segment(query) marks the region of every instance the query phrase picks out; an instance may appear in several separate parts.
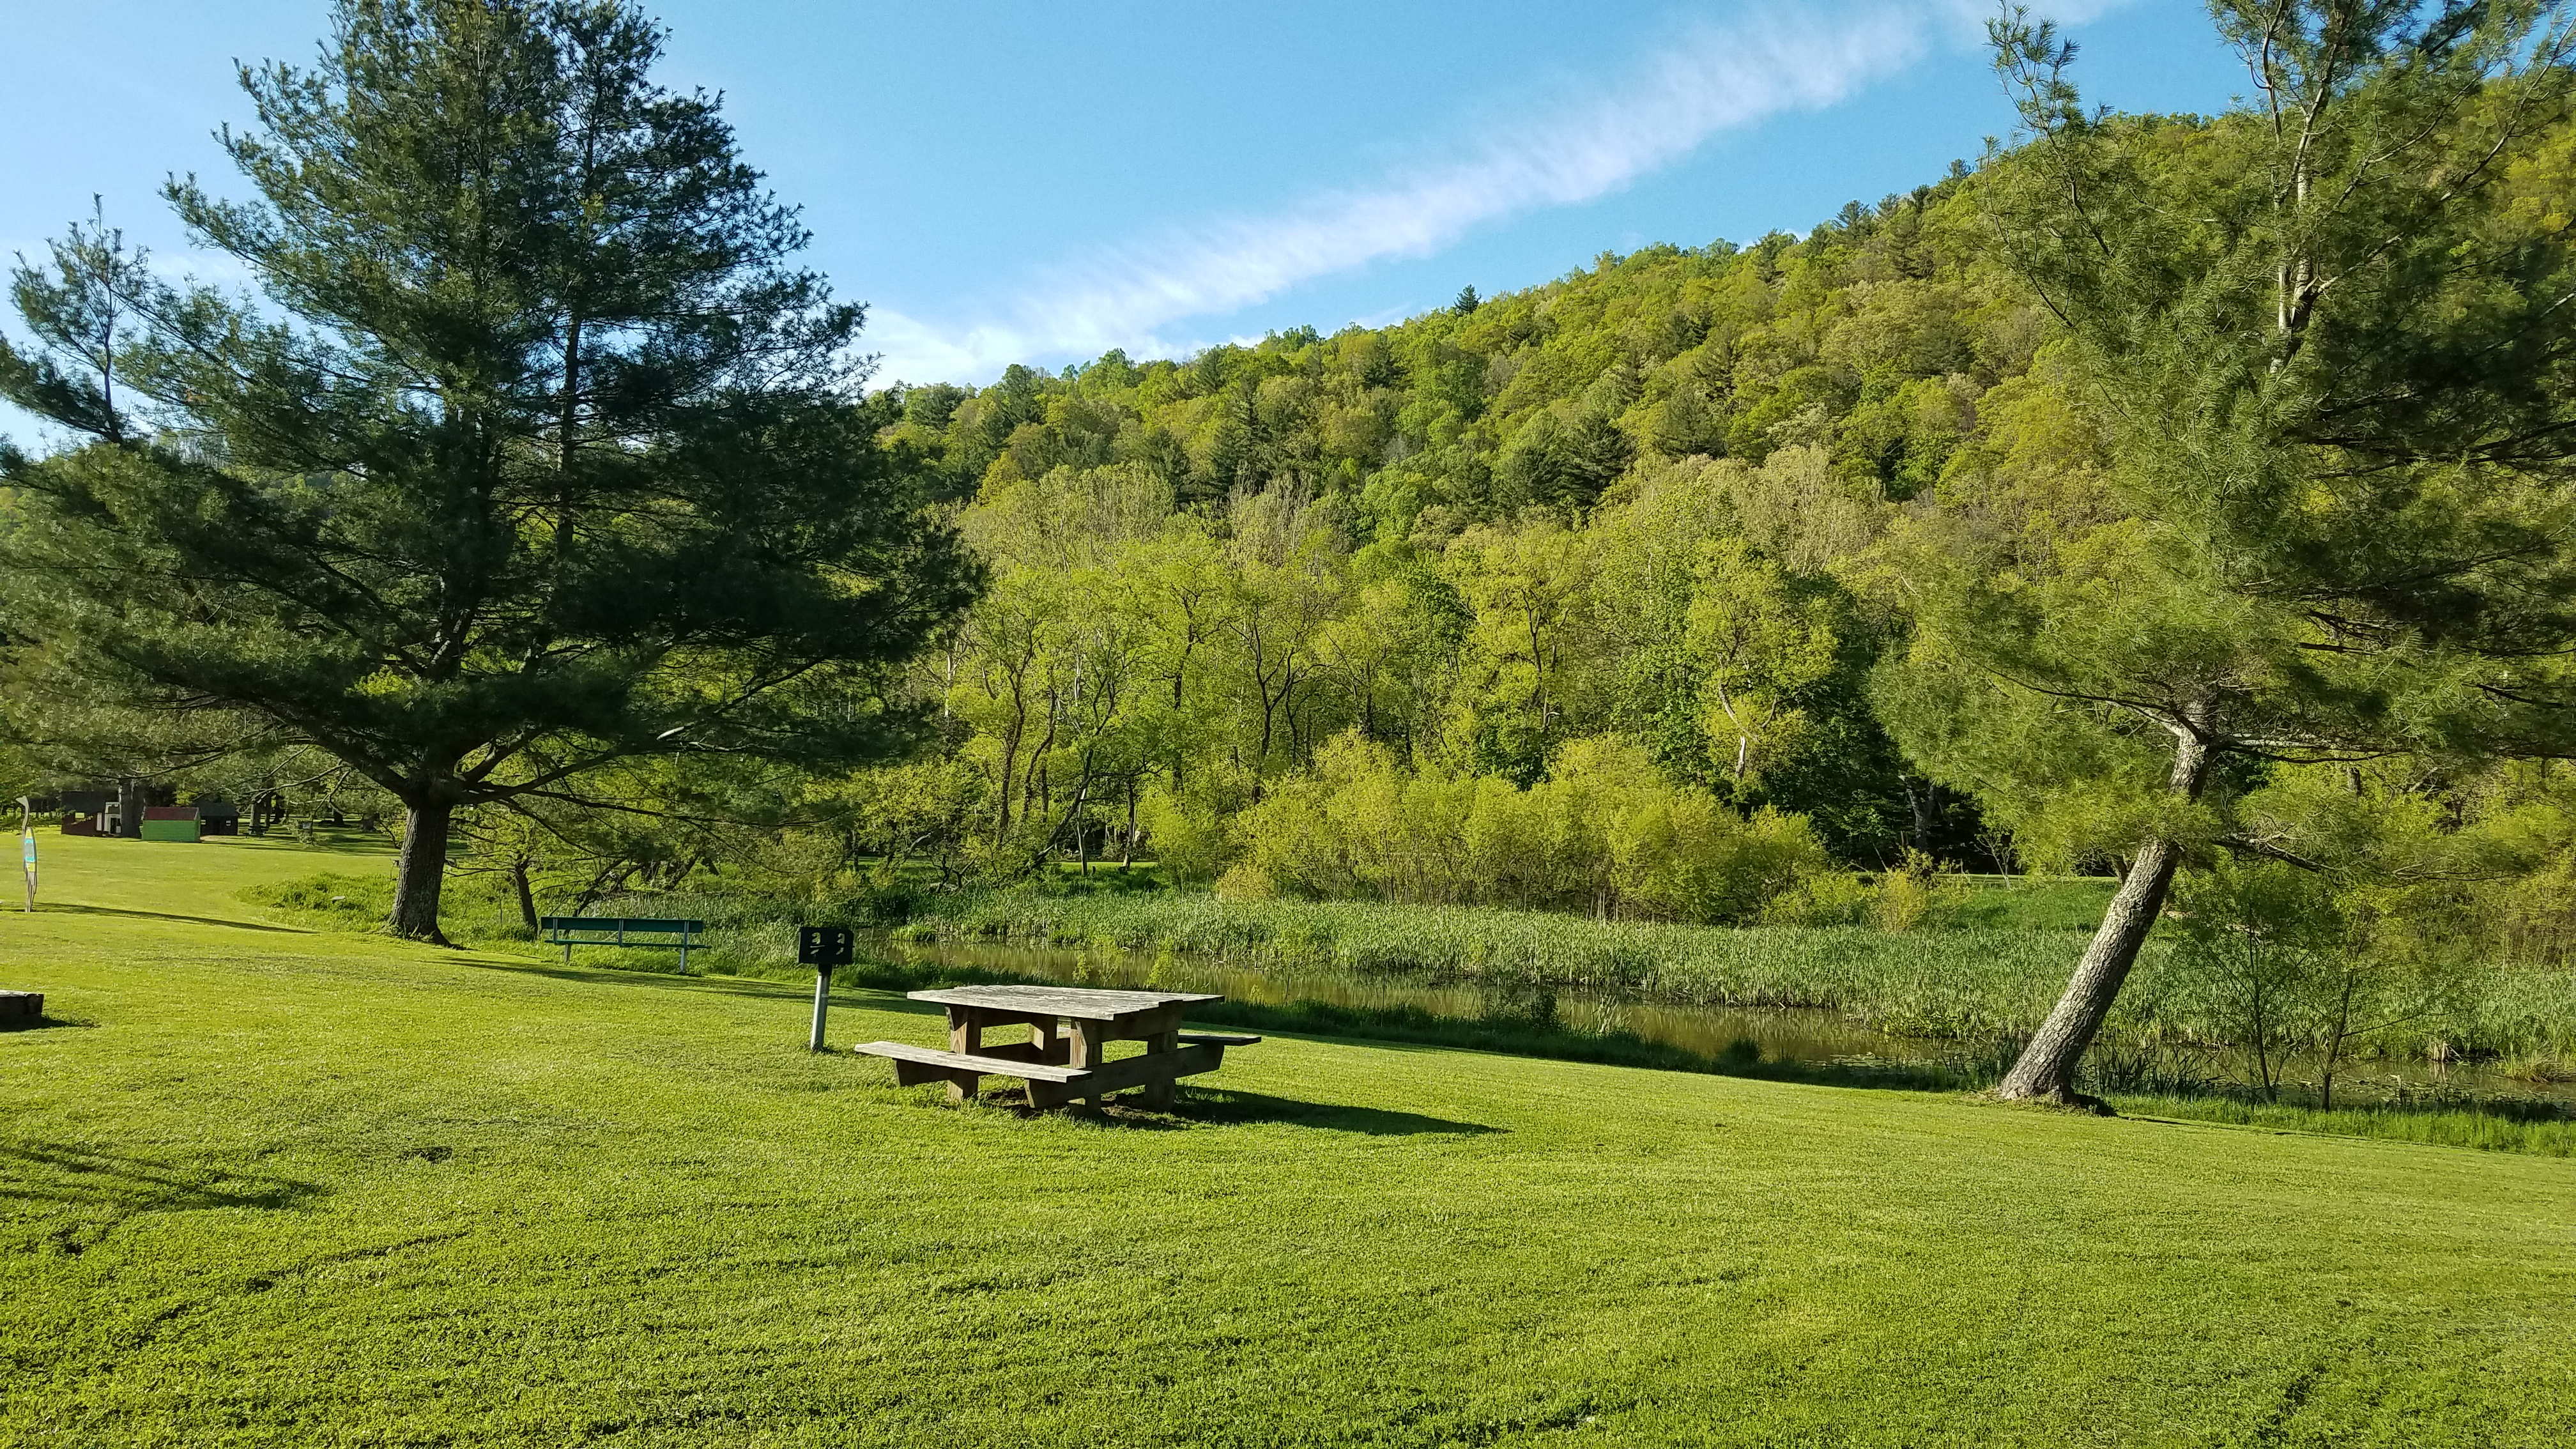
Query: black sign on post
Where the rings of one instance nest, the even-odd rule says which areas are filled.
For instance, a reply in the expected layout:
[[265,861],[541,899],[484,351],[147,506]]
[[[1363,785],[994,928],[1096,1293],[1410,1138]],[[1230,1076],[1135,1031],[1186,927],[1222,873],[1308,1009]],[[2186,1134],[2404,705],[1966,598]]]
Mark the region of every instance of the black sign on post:
[[798,928],[798,963],[826,970],[833,967],[851,964],[854,958],[855,932],[846,926],[807,926]]
[[851,964],[854,956],[855,932],[846,926],[808,926],[798,928],[799,963],[817,968],[817,975],[809,1049],[817,1053],[825,1050],[825,1030],[832,967]]

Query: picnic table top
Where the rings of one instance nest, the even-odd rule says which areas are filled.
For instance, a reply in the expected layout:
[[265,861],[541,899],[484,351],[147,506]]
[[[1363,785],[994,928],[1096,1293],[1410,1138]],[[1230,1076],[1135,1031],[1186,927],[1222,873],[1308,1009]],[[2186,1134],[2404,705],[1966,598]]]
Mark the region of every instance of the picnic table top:
[[1220,994],[1112,990],[1020,985],[991,985],[919,990],[908,993],[909,998],[952,1006],[975,1007],[998,1011],[1103,1021],[1176,1004],[1197,1004],[1224,1000]]

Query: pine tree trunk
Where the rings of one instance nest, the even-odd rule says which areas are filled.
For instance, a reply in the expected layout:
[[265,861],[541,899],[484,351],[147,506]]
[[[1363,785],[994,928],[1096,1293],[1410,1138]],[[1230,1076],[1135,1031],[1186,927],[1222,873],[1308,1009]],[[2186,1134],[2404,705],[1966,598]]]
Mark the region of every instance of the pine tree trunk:
[[[1996,1091],[2006,1100],[2039,1099],[2074,1105],[2086,1101],[2074,1090],[2075,1073],[2123,985],[2165,901],[2182,854],[2179,843],[2159,836],[2143,843],[2063,995]],[[2169,789],[2183,799],[2196,799],[2205,780],[2209,757],[2204,742],[2187,735],[2179,737]]]
[[396,890],[388,929],[393,935],[448,945],[439,927],[439,912],[445,862],[450,836],[453,805],[440,802],[407,806],[405,833],[396,868]]
[[140,838],[140,828],[146,807],[145,782],[140,777],[126,776],[119,780],[118,803],[119,822],[115,835],[126,838]]

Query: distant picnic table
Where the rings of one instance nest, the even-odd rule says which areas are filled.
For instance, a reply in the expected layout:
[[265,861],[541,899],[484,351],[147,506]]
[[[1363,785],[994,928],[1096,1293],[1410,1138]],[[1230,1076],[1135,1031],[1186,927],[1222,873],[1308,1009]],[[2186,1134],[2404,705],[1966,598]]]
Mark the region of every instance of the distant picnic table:
[[[908,996],[945,1007],[950,1041],[946,1050],[882,1041],[858,1045],[856,1052],[892,1059],[899,1085],[946,1081],[952,1102],[973,1098],[984,1075],[1025,1080],[1031,1107],[1058,1106],[1080,1098],[1099,1108],[1113,1091],[1138,1086],[1141,1106],[1169,1109],[1176,1078],[1217,1070],[1226,1047],[1255,1044],[1260,1037],[1188,1033],[1180,1029],[1188,1007],[1224,1000],[1222,995],[1019,985],[989,985],[914,991]],[[987,1028],[1027,1026],[1028,1040],[986,1046],[983,1039]],[[1125,1039],[1145,1042],[1143,1054],[1109,1060],[1106,1046]]]

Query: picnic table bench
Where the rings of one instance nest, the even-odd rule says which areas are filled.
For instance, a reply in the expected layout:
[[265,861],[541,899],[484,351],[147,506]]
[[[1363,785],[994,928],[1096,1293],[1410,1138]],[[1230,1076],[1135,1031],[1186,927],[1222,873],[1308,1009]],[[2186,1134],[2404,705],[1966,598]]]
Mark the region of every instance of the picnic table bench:
[[706,923],[701,920],[650,918],[594,918],[548,916],[539,919],[546,943],[563,945],[565,964],[571,964],[573,945],[593,945],[631,947],[674,948],[680,950],[680,967],[685,973],[690,946],[701,943]]
[[[1222,1000],[1222,995],[1011,985],[915,990],[909,998],[942,1004],[949,1022],[947,1050],[886,1041],[858,1045],[855,1052],[890,1058],[901,1086],[946,1081],[952,1102],[974,1097],[985,1075],[1025,1081],[1030,1107],[1053,1107],[1079,1099],[1099,1108],[1113,1091],[1139,1086],[1142,1106],[1169,1109],[1176,1078],[1217,1070],[1227,1047],[1259,1043],[1260,1037],[1183,1032],[1180,1028],[1187,1007]],[[1026,1041],[984,1044],[987,1028],[1027,1026]],[[1143,1040],[1145,1053],[1111,1060],[1104,1054],[1109,1042]]]

